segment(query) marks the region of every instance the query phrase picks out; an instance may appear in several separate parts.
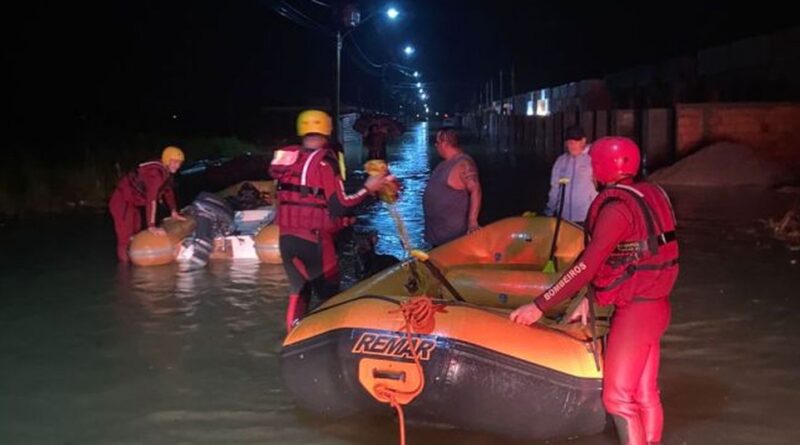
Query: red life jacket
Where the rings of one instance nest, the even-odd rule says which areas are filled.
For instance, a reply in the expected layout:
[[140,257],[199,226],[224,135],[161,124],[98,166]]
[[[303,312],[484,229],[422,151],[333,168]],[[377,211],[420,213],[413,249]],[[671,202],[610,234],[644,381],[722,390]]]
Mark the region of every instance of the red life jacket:
[[125,188],[135,202],[135,205],[145,205],[147,197],[147,184],[143,178],[150,176],[145,174],[151,171],[157,172],[157,176],[161,178],[157,196],[161,196],[164,191],[172,187],[172,176],[169,170],[159,161],[150,161],[139,164],[137,168],[125,175],[120,182],[119,186]]
[[662,299],[667,298],[677,278],[678,270],[678,246],[675,234],[676,221],[670,201],[663,189],[651,183],[642,182],[631,185],[611,185],[602,190],[592,203],[587,215],[586,226],[587,237],[591,238],[597,216],[605,205],[612,202],[622,202],[634,217],[633,227],[635,234],[632,239],[620,242],[602,266],[593,280],[591,285],[599,304],[615,304],[621,306],[633,301]]
[[[298,145],[292,145],[280,149],[276,151],[270,166],[270,174],[277,182],[278,212],[278,224],[281,229],[301,229],[334,233],[343,228],[342,219],[331,216],[328,209],[327,193],[320,179],[320,168],[333,168],[337,161],[329,149],[306,149]],[[328,165],[322,166],[324,160]]]

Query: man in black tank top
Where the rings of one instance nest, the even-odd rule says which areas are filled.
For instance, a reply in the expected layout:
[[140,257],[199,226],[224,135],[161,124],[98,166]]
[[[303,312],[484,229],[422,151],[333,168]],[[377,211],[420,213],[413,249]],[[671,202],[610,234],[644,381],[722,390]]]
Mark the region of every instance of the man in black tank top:
[[438,154],[444,159],[434,170],[427,185],[423,199],[426,229],[426,240],[435,247],[479,229],[478,220],[481,203],[481,189],[477,168],[471,157],[463,152],[458,144],[458,135],[454,129],[442,129],[437,133],[435,142]]

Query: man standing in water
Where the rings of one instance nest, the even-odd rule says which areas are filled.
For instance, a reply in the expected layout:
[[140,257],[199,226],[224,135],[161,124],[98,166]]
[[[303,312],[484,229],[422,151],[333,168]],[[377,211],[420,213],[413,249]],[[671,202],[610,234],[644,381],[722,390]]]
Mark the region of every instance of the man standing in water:
[[117,237],[117,255],[120,262],[125,263],[129,262],[128,251],[131,237],[141,230],[141,209],[144,208],[148,230],[157,235],[167,235],[164,230],[156,226],[157,202],[163,198],[171,212],[171,218],[184,219],[177,211],[176,201],[172,186],[172,177],[180,168],[185,159],[183,151],[179,147],[169,146],[162,151],[161,160],[142,163],[133,171],[124,176],[118,183],[110,199],[109,209],[112,216]]
[[[604,359],[603,404],[614,419],[621,445],[660,444],[663,427],[663,413],[657,381],[660,357],[660,339],[667,327],[670,317],[669,297],[678,275],[678,247],[675,235],[675,219],[669,199],[661,188],[650,183],[633,181],[640,168],[640,152],[636,144],[628,138],[606,137],[595,142],[590,153],[595,180],[603,189],[591,204],[586,221],[586,230],[589,241],[584,251],[560,280],[532,302],[513,311],[509,318],[516,323],[530,325],[539,320],[544,311],[571,297],[587,284],[599,305],[615,305]],[[572,318],[586,319],[590,302],[584,298]]]
[[393,179],[385,174],[370,176],[359,191],[353,194],[346,194],[342,180],[336,169],[337,159],[329,139],[332,132],[332,119],[327,113],[317,110],[309,110],[301,113],[297,120],[297,134],[302,137],[302,145],[289,146],[276,150],[270,168],[270,175],[277,180],[278,214],[277,218],[280,232],[279,246],[284,266],[290,282],[290,293],[286,316],[287,332],[304,315],[310,302],[312,287],[319,300],[323,301],[338,293],[340,280],[338,258],[335,250],[334,235],[345,226],[345,217],[352,215],[356,207]]
[[590,148],[583,130],[578,126],[568,127],[565,133],[565,143],[566,152],[558,157],[553,166],[551,176],[551,183],[545,215],[550,216],[556,215],[560,202],[560,180],[567,177],[570,181],[565,184],[564,203],[562,217],[566,220],[580,224],[584,223],[590,204],[597,195],[592,175],[591,159],[589,153]]
[[472,158],[459,147],[458,135],[454,129],[444,128],[437,132],[435,142],[437,153],[445,160],[438,164],[431,175],[423,196],[423,203],[425,218],[425,236],[427,241],[435,247],[479,229],[478,218],[480,211],[482,194],[476,165]]

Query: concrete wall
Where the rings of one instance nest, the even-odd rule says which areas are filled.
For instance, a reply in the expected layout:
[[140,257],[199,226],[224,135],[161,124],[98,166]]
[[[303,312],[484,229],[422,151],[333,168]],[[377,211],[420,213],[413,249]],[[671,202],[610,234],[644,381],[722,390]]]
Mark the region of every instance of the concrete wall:
[[582,111],[554,113],[548,116],[512,116],[493,113],[475,114],[464,120],[468,127],[477,132],[477,122],[483,122],[486,129],[480,133],[482,138],[490,138],[501,144],[514,146],[518,149],[529,151],[549,162],[562,152],[564,130],[574,123],[583,127],[590,141],[605,136],[617,135],[633,138],[642,148],[646,174],[667,165],[697,149],[717,141],[731,141],[752,147],[768,157],[800,167],[800,104],[685,104],[670,108]]

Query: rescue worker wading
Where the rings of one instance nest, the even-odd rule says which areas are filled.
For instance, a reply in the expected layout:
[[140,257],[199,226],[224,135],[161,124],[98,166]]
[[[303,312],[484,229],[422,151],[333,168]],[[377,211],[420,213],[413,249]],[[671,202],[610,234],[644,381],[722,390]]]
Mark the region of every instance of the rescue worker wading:
[[171,212],[171,217],[181,220],[185,219],[177,211],[175,198],[172,186],[172,175],[179,170],[185,159],[183,151],[177,147],[169,146],[162,151],[161,161],[146,162],[138,165],[136,169],[126,175],[118,182],[117,186],[110,199],[109,209],[113,219],[117,238],[117,255],[120,262],[129,262],[128,249],[131,237],[142,229],[140,209],[144,206],[148,230],[155,234],[166,235],[163,229],[156,227],[156,218],[157,202],[163,198]]
[[299,114],[297,121],[297,132],[302,138],[302,145],[289,146],[276,151],[270,167],[270,175],[277,180],[278,210],[278,221],[280,232],[279,247],[291,288],[286,317],[287,332],[303,316],[309,303],[311,289],[322,302],[339,291],[339,269],[334,244],[334,235],[345,226],[346,218],[354,213],[355,208],[394,178],[384,175],[370,176],[358,192],[347,196],[342,181],[336,170],[337,158],[328,140],[333,128],[331,118],[325,111],[309,110]]
[[[621,444],[629,445],[659,444],[662,436],[663,414],[657,382],[660,354],[660,339],[668,325],[670,317],[669,295],[678,276],[678,247],[675,236],[675,217],[667,195],[659,186],[645,182],[634,182],[633,178],[639,172],[640,152],[635,143],[628,138],[608,137],[595,141],[590,152],[594,177],[602,189],[590,207],[586,222],[587,246],[571,269],[565,272],[558,282],[531,303],[517,309],[509,317],[517,323],[529,325],[539,320],[543,311],[574,295],[588,283],[599,305],[615,305],[604,360],[603,401],[605,408],[613,417]],[[585,298],[570,319],[581,318],[585,324],[590,302]]]

